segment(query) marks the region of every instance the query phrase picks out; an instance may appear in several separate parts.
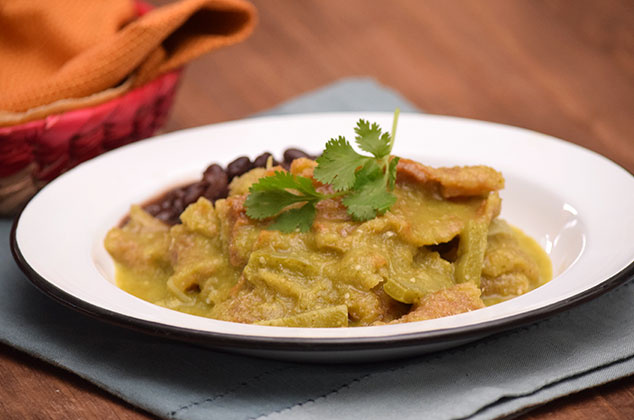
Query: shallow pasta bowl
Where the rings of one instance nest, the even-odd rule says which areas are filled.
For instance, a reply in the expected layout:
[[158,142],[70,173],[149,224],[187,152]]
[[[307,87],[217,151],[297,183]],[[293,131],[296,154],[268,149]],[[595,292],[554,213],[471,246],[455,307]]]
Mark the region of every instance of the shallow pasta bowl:
[[130,204],[142,202],[172,186],[194,180],[213,161],[224,165],[240,155],[256,156],[265,150],[279,156],[284,149],[296,145],[316,154],[329,138],[343,134],[352,139],[355,122],[361,117],[390,128],[392,115],[383,113],[339,113],[269,117],[230,122],[172,133],[118,149],[81,165],[52,182],[30,201],[15,222],[11,239],[14,256],[30,280],[46,294],[82,313],[143,332],[224,350],[282,359],[335,362],[386,359],[444,349],[540,319],[596,297],[634,276],[634,177],[616,164],[588,150],[545,135],[518,128],[458,118],[412,114],[401,115],[394,153],[432,165],[486,164],[502,171],[506,179],[501,216],[537,240],[553,260],[554,279],[545,285],[514,299],[476,311],[443,318],[397,325],[349,328],[288,328],[238,324],[189,315],[153,305],[123,291],[115,286],[113,262],[103,247],[104,235],[127,213]]

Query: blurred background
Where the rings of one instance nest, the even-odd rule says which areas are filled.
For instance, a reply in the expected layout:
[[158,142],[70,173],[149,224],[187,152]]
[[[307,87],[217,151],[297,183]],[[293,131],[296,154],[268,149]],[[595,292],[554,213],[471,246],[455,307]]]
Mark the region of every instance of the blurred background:
[[[572,141],[601,153],[634,172],[634,3],[630,0],[512,0],[462,0],[456,1],[434,0],[301,0],[254,0],[260,16],[258,26],[252,36],[243,43],[204,56],[188,66],[170,118],[165,128],[171,130],[239,118],[264,110],[294,96],[347,76],[369,76],[396,90],[427,112],[488,120],[529,128]],[[165,0],[151,0],[156,6],[170,2]]]

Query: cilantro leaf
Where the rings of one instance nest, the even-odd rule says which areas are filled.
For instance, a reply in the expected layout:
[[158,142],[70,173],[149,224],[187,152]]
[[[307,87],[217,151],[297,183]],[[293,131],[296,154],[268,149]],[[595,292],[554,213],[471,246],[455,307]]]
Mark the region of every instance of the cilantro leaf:
[[306,232],[310,230],[316,216],[316,204],[322,200],[341,197],[349,215],[356,221],[366,221],[383,214],[393,206],[397,199],[393,192],[397,176],[397,165],[400,158],[390,156],[394,141],[399,113],[398,108],[394,115],[391,134],[384,133],[376,123],[370,123],[362,119],[357,124],[355,130],[357,147],[373,156],[365,156],[356,152],[348,141],[342,136],[327,142],[324,152],[317,160],[317,164],[313,172],[313,178],[322,183],[331,185],[336,192],[328,194],[318,192],[313,185],[313,179],[284,172],[276,172],[271,176],[262,178],[250,187],[250,192],[245,202],[246,214],[251,218],[261,220],[271,218],[275,219],[269,228],[287,233],[299,231]]
[[318,165],[314,170],[314,175],[315,179],[325,184],[331,184],[336,191],[343,191],[349,189],[354,185],[355,179],[355,171],[371,158],[358,154],[344,137],[341,136],[336,139],[331,139],[326,145],[324,152],[316,161]]
[[375,160],[371,160],[362,169],[358,171],[354,191],[343,198],[342,202],[347,208],[349,214],[357,221],[364,221],[369,220],[381,214],[385,213],[396,201],[396,196],[386,190],[386,180],[382,170]]
[[324,197],[316,191],[310,178],[295,175],[285,172],[275,172],[274,175],[262,178],[256,183],[251,186],[249,194],[245,202],[246,214],[251,218],[260,220],[275,216],[289,206],[297,203],[306,202],[316,202]]
[[373,219],[378,215],[384,214],[396,201],[396,196],[385,189],[385,184],[382,178],[377,178],[363,185],[357,190],[343,198],[343,203],[347,208],[349,213],[355,221],[365,221]]
[[389,133],[383,133],[377,123],[370,124],[367,120],[360,119],[357,124],[354,130],[357,135],[355,138],[357,144],[361,149],[374,155],[377,159],[381,159],[390,154],[392,147]]
[[275,221],[275,222],[268,227],[269,230],[279,230],[285,233],[290,233],[298,230],[301,232],[309,232],[316,216],[316,210],[314,202],[308,202],[299,208],[292,209],[281,214]]
[[298,191],[303,194],[311,196],[320,196],[315,189],[312,180],[306,177],[294,175],[289,172],[281,171],[276,171],[274,175],[260,178],[258,182],[254,184],[250,187],[250,192],[257,191],[263,191],[283,189],[293,189]]
[[250,193],[245,202],[246,213],[250,218],[260,220],[275,216],[287,207],[296,203],[310,200],[305,196],[297,195],[284,190],[272,190],[268,191],[255,191]]
[[397,165],[399,161],[399,157],[393,157],[390,162],[388,166],[388,185],[389,191],[393,191],[395,184],[397,176]]
[[361,169],[357,172],[354,187],[355,191],[359,189],[364,185],[381,179],[383,173],[381,168],[376,160],[372,159],[367,161]]

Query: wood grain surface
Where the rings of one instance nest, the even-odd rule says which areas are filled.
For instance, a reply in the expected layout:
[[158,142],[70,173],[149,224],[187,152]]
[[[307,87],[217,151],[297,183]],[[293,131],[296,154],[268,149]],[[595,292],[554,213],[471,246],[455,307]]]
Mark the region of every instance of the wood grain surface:
[[[206,56],[189,65],[165,130],[169,131],[239,118],[267,109],[293,97],[347,76],[369,76],[395,89],[426,112],[467,117],[516,125],[560,137],[599,152],[634,173],[634,1],[630,0],[390,0],[255,0],[260,13],[260,25],[247,42]],[[152,418],[72,374],[0,345],[0,419],[143,419]],[[602,419],[634,419],[634,376],[557,400],[519,417],[525,420]],[[154,0],[157,5],[169,2]]]

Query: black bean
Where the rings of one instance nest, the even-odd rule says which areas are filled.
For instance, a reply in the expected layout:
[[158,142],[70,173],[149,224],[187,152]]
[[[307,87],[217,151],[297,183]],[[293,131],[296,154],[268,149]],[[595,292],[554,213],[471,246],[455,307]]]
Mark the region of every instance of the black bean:
[[[265,152],[257,157],[253,162],[254,167],[259,168],[265,168],[268,160],[272,155],[268,152]],[[273,166],[277,165],[277,161],[273,160]]]
[[159,212],[155,217],[158,219],[170,224],[174,224],[177,222],[173,222],[174,214],[174,213],[173,209],[167,209]]
[[163,199],[162,198],[161,207],[162,209],[173,213],[177,211],[180,213],[184,208],[184,203],[183,198],[185,195],[185,187],[178,187],[169,191]]
[[208,185],[214,189],[219,191],[225,189],[228,183],[228,178],[227,174],[223,168],[216,164],[213,164],[207,168],[203,175],[203,179],[207,182]]
[[182,198],[176,198],[172,203],[172,210],[179,214],[184,210],[185,206],[185,204]]
[[171,195],[171,190],[166,196],[161,199],[160,206],[162,210],[171,209],[172,207],[172,202],[175,198],[175,196]]
[[228,187],[225,185],[223,188],[219,189],[218,188],[211,185],[210,184],[204,192],[203,191],[203,196],[214,203],[217,200],[222,198],[226,198],[228,195]]
[[294,160],[298,158],[304,157],[307,158],[311,158],[311,156],[305,152],[299,149],[293,148],[288,148],[284,153],[284,162],[286,162],[290,163]]
[[161,210],[161,203],[159,202],[155,203],[150,204],[144,208],[145,211],[154,216],[156,216]]
[[210,184],[216,183],[218,179],[222,179],[227,177],[226,173],[220,165],[216,164],[212,164],[204,171],[203,175],[203,179]]
[[226,172],[218,164],[213,164],[207,168],[203,175],[203,179],[208,184],[203,194],[208,200],[214,201],[217,199],[226,197],[228,193],[228,177]]
[[230,163],[227,167],[226,171],[229,181],[235,177],[243,174],[252,169],[253,165],[249,158],[245,156],[236,159]]
[[201,181],[191,184],[185,188],[185,194],[183,198],[183,202],[185,206],[193,203],[198,200],[198,198],[202,196],[208,186],[207,182],[203,181]]

